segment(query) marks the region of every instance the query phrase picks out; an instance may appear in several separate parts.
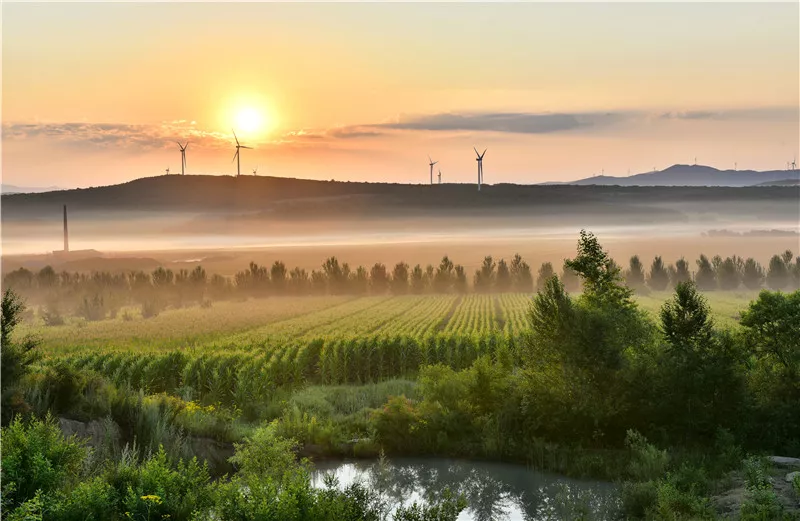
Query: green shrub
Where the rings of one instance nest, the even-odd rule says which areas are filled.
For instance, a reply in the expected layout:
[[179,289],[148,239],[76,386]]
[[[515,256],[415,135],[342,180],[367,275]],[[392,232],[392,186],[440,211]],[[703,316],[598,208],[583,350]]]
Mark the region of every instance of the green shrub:
[[4,510],[10,510],[35,497],[39,493],[47,495],[60,489],[77,478],[86,454],[86,449],[75,437],[65,438],[54,418],[48,415],[44,420],[33,419],[27,424],[18,417],[8,426],[2,429],[2,493]]
[[778,500],[777,496],[770,486],[769,488],[761,488],[750,490],[746,499],[742,504],[739,519],[742,521],[768,521],[784,519],[791,519],[785,511],[783,506]]
[[669,461],[669,457],[666,450],[661,450],[649,443],[645,437],[633,430],[629,430],[627,434],[625,443],[631,454],[628,470],[628,474],[634,481],[641,482],[652,481],[660,478],[665,474]]
[[658,499],[658,483],[655,481],[648,481],[644,482],[625,482],[622,487],[621,492],[622,509],[626,518],[635,519],[643,519],[656,503]]

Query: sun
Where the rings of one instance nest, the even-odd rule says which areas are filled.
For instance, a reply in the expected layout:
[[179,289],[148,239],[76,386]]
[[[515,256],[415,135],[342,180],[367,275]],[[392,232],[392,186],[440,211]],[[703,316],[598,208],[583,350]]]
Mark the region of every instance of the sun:
[[252,107],[247,107],[239,110],[235,118],[235,122],[237,130],[241,130],[243,133],[256,134],[263,130],[264,126],[264,118],[261,112]]

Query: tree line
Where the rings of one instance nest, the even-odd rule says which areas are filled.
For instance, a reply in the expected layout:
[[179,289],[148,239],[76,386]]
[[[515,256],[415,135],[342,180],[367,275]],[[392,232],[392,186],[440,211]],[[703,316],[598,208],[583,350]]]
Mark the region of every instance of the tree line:
[[[466,267],[444,256],[437,266],[399,262],[391,268],[379,262],[370,267],[360,266],[354,268],[333,256],[326,259],[319,269],[308,271],[299,267],[290,269],[280,260],[269,266],[250,262],[249,267],[230,277],[208,273],[200,264],[191,270],[159,267],[150,273],[139,271],[116,273],[101,271],[89,273],[57,272],[49,265],[36,272],[23,268],[7,273],[3,280],[4,287],[13,289],[34,305],[40,305],[40,313],[47,324],[57,325],[62,322],[62,311],[67,310],[88,320],[98,320],[115,315],[125,305],[139,305],[144,317],[154,316],[168,307],[177,308],[193,304],[209,305],[213,300],[290,295],[365,295],[447,293],[502,293],[507,292],[530,293],[542,289],[549,278],[557,276],[568,291],[578,291],[582,288],[579,276],[566,262],[558,273],[552,262],[544,262],[535,274],[523,258],[518,253],[509,261],[486,256],[470,280]],[[800,288],[800,260],[789,250],[780,255],[774,255],[766,268],[752,258],[728,257],[700,255],[694,272],[684,257],[667,266],[661,256],[655,256],[648,270],[637,254],[631,258],[623,280],[636,292],[663,291],[685,281],[693,281],[701,291],[715,290],[758,289],[765,286],[775,290]]]

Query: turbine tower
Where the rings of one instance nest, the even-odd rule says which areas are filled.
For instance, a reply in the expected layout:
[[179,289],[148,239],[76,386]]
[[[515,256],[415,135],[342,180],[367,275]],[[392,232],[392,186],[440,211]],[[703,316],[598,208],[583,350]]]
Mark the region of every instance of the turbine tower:
[[233,134],[236,142],[236,151],[232,161],[235,160],[237,161],[237,177],[240,176],[240,149],[252,149],[252,147],[244,146],[240,144],[234,130],[232,129]]
[[178,145],[181,153],[182,158],[181,159],[181,175],[185,175],[186,159],[186,150],[188,146],[189,142],[187,141],[185,145],[181,145],[181,143],[177,142]]
[[430,170],[430,184],[433,185],[433,166],[437,164],[439,162],[437,161],[433,161],[429,155],[429,159],[430,163],[429,162]]
[[480,191],[483,180],[483,176],[482,161],[486,152],[486,148],[483,153],[479,153],[475,147],[473,147],[477,156],[476,160],[478,164],[478,191]]
[[441,185],[442,174],[440,169],[438,172],[438,184]]

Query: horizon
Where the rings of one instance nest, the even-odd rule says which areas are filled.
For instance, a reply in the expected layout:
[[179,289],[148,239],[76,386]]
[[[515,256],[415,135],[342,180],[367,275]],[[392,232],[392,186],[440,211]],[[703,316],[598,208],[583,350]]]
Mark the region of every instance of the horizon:
[[[663,169],[649,172],[632,172],[628,174],[615,176],[608,174],[592,176],[564,181],[547,181],[532,183],[510,181],[506,182],[482,183],[489,186],[507,184],[524,186],[567,185],[595,177],[616,178],[623,179],[643,175],[662,173],[677,167],[686,168],[710,169],[722,173],[738,172],[743,173],[765,173],[779,171],[782,169],[765,170],[721,169],[711,165],[697,164],[673,164]],[[2,183],[4,194],[10,195],[16,193],[24,194],[43,193],[51,191],[64,191],[120,185],[147,179],[176,176],[176,174],[159,173],[152,175],[120,180],[106,185],[102,184],[82,186],[23,186],[11,183]],[[353,183],[387,184],[408,185],[428,185],[428,182],[406,182],[385,180],[316,179],[312,178],[269,175],[261,175],[255,176],[242,174],[241,177],[256,177],[264,179],[282,179],[302,181]],[[222,173],[187,173],[183,177],[230,177],[237,178],[236,174]],[[37,192],[4,192],[8,188],[33,189]],[[470,185],[476,183],[468,181],[456,181],[441,184],[456,185]],[[786,172],[796,172],[796,169],[791,169]],[[663,185],[667,187],[684,185]],[[652,185],[642,185],[646,187]],[[724,187],[728,185],[718,185]]]
[[[489,149],[484,164],[486,184],[565,182],[601,174],[622,177],[678,164],[711,164],[723,170],[779,170],[798,156],[800,109],[796,95],[800,79],[800,51],[797,47],[800,4],[502,4],[488,7],[480,4],[112,4],[77,5],[6,3],[3,7],[3,183],[26,187],[53,186],[72,188],[113,184],[180,170],[180,152],[175,141],[188,142],[187,174],[235,175],[233,127],[248,150],[241,151],[242,173],[288,178],[421,184],[429,182],[428,155],[440,164],[444,183],[472,183],[477,175],[473,146]],[[444,24],[453,15],[462,22],[458,29]]]

